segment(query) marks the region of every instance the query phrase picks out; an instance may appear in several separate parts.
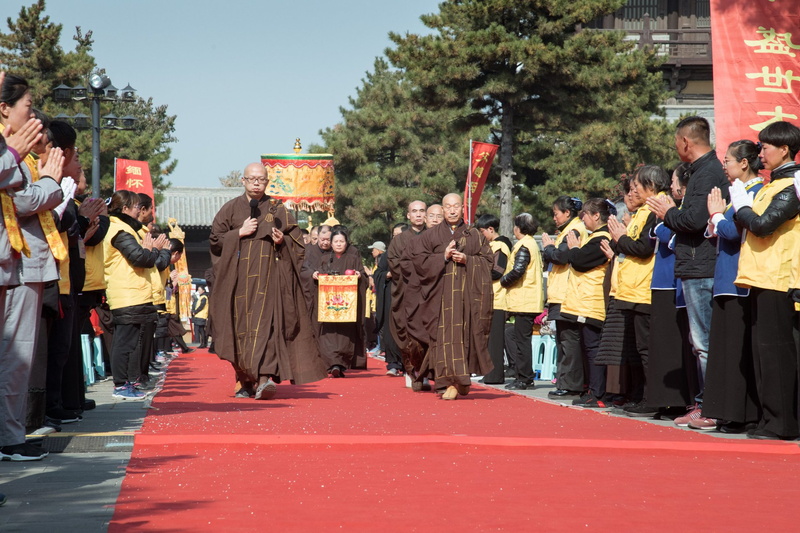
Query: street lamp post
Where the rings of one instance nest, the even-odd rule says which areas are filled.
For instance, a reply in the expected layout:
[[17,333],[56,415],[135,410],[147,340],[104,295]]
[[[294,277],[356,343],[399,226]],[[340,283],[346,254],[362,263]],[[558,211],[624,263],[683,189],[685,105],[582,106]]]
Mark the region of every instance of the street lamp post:
[[[100,195],[100,129],[134,130],[135,118],[129,115],[122,118],[122,126],[115,115],[110,114],[103,117],[105,124],[101,127],[100,118],[100,101],[123,101],[130,102],[135,100],[135,90],[129,85],[123,89],[121,97],[118,97],[118,90],[104,74],[94,73],[89,78],[89,89],[83,86],[69,87],[63,84],[54,89],[55,100],[64,101],[70,100],[79,101],[91,100],[92,158],[92,196],[98,199]],[[83,129],[89,127],[86,115],[79,113],[72,117],[62,114],[56,116],[55,118],[73,122],[74,128]]]

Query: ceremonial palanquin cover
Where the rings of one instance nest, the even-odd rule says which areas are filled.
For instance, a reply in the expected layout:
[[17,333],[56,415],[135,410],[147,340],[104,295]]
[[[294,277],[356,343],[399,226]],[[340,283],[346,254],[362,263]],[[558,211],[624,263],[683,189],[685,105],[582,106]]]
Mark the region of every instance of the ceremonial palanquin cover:
[[358,293],[358,277],[354,275],[326,275],[320,274],[318,282],[319,291],[318,298],[318,322],[333,322],[344,323],[357,321]]

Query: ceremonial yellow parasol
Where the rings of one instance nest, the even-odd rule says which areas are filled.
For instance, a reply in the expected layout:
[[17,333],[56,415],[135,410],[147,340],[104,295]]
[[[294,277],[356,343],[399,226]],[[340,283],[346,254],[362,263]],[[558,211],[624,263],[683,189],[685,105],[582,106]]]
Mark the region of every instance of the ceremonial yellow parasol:
[[334,166],[332,154],[301,154],[300,140],[296,139],[294,154],[262,154],[261,160],[267,171],[269,182],[266,192],[269,196],[282,200],[288,209],[308,211],[328,211],[332,216],[334,208]]

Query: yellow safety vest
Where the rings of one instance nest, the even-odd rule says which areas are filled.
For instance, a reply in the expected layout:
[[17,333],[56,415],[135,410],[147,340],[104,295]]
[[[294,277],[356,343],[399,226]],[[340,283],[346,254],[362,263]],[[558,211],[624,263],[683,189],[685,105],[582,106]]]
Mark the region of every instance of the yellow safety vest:
[[109,230],[106,238],[103,242],[104,252],[104,273],[107,286],[106,293],[108,305],[112,310],[125,307],[149,303],[153,300],[149,269],[147,268],[133,267],[125,258],[110,242],[121,230],[135,237],[141,245],[141,237],[128,225],[115,216],[111,214]]
[[[605,321],[605,301],[603,285],[609,261],[586,272],[581,272],[571,268],[566,300],[562,305],[561,312],[580,317],[590,318],[601,321]],[[593,240],[603,238],[612,239],[607,231],[594,232],[582,241],[581,247]]]
[[[797,263],[797,256],[800,251],[800,218],[796,217],[785,222],[774,232],[770,235],[759,237],[745,230],[745,237],[740,252],[737,277],[734,284],[741,287],[754,287],[783,292],[796,285],[798,281],[798,274],[793,269],[793,264]],[[775,180],[764,186],[754,198],[752,209],[757,215],[762,215],[777,194],[793,184],[791,177]]]
[[[493,307],[496,310],[506,310],[506,290],[500,283],[500,279],[498,279],[493,281],[494,304]],[[511,261],[511,253],[507,245],[502,241],[495,239],[489,243],[491,249],[494,255],[499,251],[507,257],[507,264],[506,271],[508,271],[508,265]]]
[[[567,293],[568,282],[570,274],[570,269],[569,265],[559,265],[553,264],[551,269],[548,275],[547,290],[548,303],[552,304],[559,303],[563,303],[566,297]],[[557,249],[570,232],[574,230],[578,232],[581,242],[587,237],[587,231],[581,220],[576,216],[567,225],[555,240],[555,246]]]
[[203,295],[199,296],[195,307],[199,307],[201,301],[205,301],[205,306],[199,311],[194,316],[194,318],[201,319],[208,319],[208,310],[209,306],[207,297],[204,293]]
[[[646,258],[627,256],[618,265],[618,283],[615,298],[622,301],[643,304],[651,304],[651,282],[655,261],[655,253]],[[636,211],[627,227],[627,234],[631,239],[636,240],[640,237],[651,211],[647,205],[643,205]]]
[[531,260],[521,279],[511,287],[506,288],[506,301],[504,309],[509,312],[530,313],[540,313],[544,306],[542,266],[540,249],[532,235],[526,235],[516,243],[511,252],[506,269],[506,273],[513,271],[514,259],[521,246],[525,246],[530,252]]

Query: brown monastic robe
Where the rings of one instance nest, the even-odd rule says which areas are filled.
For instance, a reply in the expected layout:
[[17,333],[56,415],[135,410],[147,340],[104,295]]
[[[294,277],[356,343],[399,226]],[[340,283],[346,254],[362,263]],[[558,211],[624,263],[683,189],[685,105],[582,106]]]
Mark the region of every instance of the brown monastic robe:
[[319,265],[319,274],[342,274],[349,269],[362,272],[358,287],[358,298],[357,321],[353,323],[333,323],[321,322],[319,341],[320,351],[328,369],[336,365],[346,368],[366,368],[366,360],[364,340],[365,294],[368,282],[361,258],[355,247],[349,246],[340,258],[332,251],[326,252],[322,255]]
[[418,233],[411,229],[406,230],[392,239],[386,254],[392,278],[391,298],[390,331],[400,352],[406,372],[411,375],[418,369],[422,361],[427,344],[421,344],[419,339],[427,337],[421,323],[417,318],[416,313],[421,303],[419,299],[419,281],[413,264],[412,249],[412,243],[425,231],[424,227],[422,232]]
[[[427,231],[414,241],[413,260],[420,284],[420,310],[418,314],[426,329],[429,343],[427,352],[419,370],[419,379],[432,371],[437,390],[442,390],[451,385],[466,387],[471,384],[470,377],[472,373],[484,375],[493,368],[488,350],[488,343],[493,307],[493,291],[491,277],[493,255],[487,241],[476,228],[461,223],[451,233],[451,227],[444,222]],[[466,264],[457,264],[451,260],[445,261],[444,254],[448,245],[455,239],[457,251],[467,254]]]
[[[251,213],[248,196],[243,195],[226,203],[215,216],[209,241],[216,282],[215,291],[209,310],[215,325],[215,349],[220,358],[232,363],[240,381],[255,382],[263,375],[272,375],[277,382],[285,378],[297,384],[309,383],[324,378],[326,373],[311,326],[307,305],[300,279],[300,272],[304,257],[303,237],[292,216],[281,204],[264,196],[257,207],[259,221],[256,233],[239,239],[238,231]],[[274,226],[284,233],[284,242],[276,246],[271,236]]]

